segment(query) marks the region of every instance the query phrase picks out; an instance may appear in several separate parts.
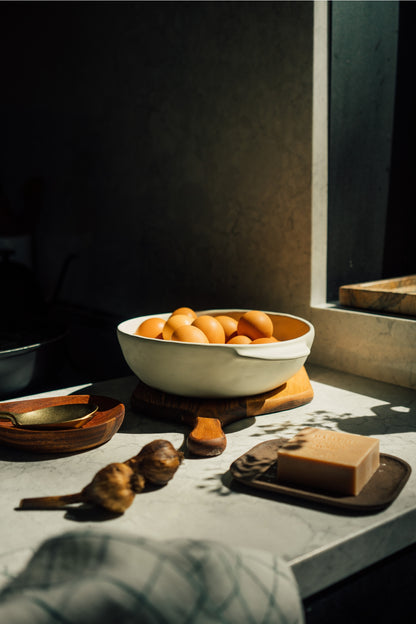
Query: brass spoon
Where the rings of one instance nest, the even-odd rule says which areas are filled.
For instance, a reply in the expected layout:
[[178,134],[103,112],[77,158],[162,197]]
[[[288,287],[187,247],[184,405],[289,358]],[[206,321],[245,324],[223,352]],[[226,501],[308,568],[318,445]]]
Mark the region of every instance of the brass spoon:
[[76,428],[82,426],[91,419],[98,409],[97,405],[91,403],[81,404],[73,403],[75,404],[65,404],[52,406],[33,410],[23,413],[17,414],[13,414],[9,412],[0,411],[0,419],[5,418],[12,421],[15,426],[31,429],[47,429],[70,428]]

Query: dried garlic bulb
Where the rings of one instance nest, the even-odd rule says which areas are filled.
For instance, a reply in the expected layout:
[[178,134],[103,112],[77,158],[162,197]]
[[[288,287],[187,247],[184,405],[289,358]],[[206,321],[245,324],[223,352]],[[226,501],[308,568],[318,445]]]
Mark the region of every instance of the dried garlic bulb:
[[111,463],[97,472],[92,481],[79,492],[75,494],[29,498],[21,499],[19,509],[58,509],[72,503],[86,503],[95,505],[113,513],[122,514],[132,503],[136,494],[142,492],[147,483],[160,486],[164,485],[172,479],[183,459],[183,454],[175,449],[171,443],[165,440],[155,440],[142,448],[138,455],[122,463]]
[[172,479],[183,460],[183,453],[177,450],[169,441],[159,439],[146,444],[137,455],[126,462],[127,465],[133,468],[134,472],[143,476],[146,482],[156,485],[165,485],[168,481]]

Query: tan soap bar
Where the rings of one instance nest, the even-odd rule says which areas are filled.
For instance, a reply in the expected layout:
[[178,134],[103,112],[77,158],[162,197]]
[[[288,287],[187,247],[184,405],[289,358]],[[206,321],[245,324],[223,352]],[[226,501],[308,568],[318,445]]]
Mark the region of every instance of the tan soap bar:
[[302,430],[279,449],[277,467],[277,478],[279,482],[321,489],[345,495],[357,495],[369,480],[379,466],[379,443],[378,439],[365,436],[309,427]]

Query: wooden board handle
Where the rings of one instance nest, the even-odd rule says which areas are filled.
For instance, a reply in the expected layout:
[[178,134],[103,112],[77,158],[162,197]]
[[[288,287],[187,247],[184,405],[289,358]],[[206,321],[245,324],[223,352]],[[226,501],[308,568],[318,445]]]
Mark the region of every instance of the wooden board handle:
[[187,442],[187,446],[190,452],[196,455],[206,457],[210,457],[220,455],[226,447],[227,441],[219,419],[210,417],[196,416],[195,425],[188,437]]

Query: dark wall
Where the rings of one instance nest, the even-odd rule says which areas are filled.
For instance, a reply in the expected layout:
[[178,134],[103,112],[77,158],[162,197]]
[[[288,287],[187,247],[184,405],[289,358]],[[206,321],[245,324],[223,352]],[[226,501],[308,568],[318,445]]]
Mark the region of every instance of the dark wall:
[[385,229],[388,200],[395,98],[399,4],[395,2],[366,1],[356,2],[331,2],[329,127],[328,249],[327,294],[329,301],[337,300],[339,286],[380,279],[382,275]]
[[391,167],[383,262],[383,277],[387,278],[416,274],[416,247],[415,243],[416,223],[416,193],[415,189],[416,155],[416,89],[414,77],[414,71],[416,59],[416,46],[414,34],[414,26],[416,22],[416,2],[400,2],[397,74]]
[[416,7],[414,2],[377,2],[339,2],[331,4],[331,65],[328,236],[328,300],[338,300],[338,289],[342,285],[402,276],[416,273],[416,255],[414,241],[416,222],[416,207],[414,185],[416,128],[415,113],[416,102],[414,80],[415,46],[413,29]]
[[[312,19],[314,6],[308,2],[83,2],[0,3],[2,76],[0,177],[21,229],[30,221],[35,266],[47,297],[54,294],[64,262],[69,266],[59,291],[60,299],[79,305],[85,304],[125,316],[165,310],[188,303],[194,307],[287,307],[287,270],[301,283],[308,263],[310,175]],[[41,178],[44,196],[23,214],[21,188],[32,177]]]

